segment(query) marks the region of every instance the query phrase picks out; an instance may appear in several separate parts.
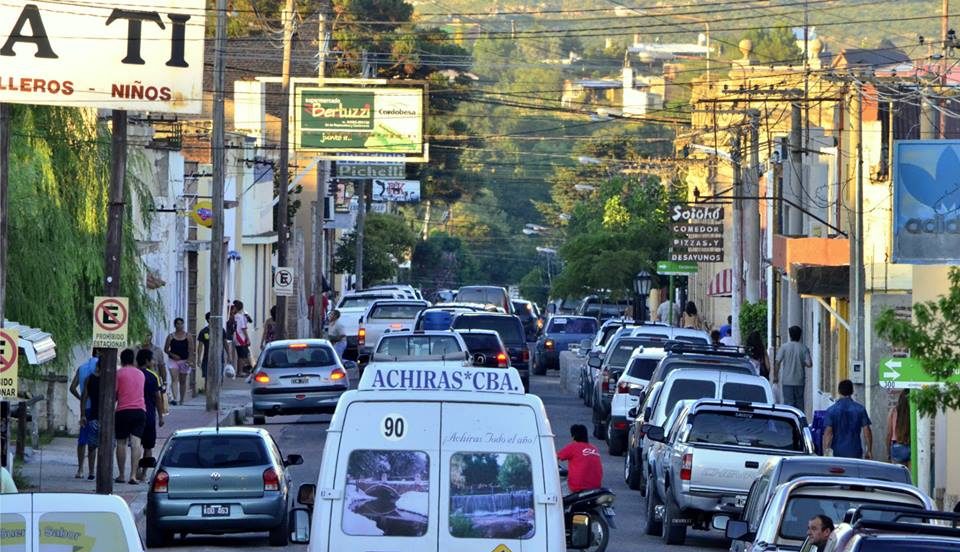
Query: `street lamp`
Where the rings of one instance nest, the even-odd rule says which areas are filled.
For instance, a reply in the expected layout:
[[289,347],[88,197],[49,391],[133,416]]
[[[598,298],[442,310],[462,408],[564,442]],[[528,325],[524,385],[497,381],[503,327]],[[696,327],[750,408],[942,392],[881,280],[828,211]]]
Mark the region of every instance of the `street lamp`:
[[645,321],[647,318],[645,314],[646,306],[646,299],[650,293],[652,282],[651,274],[647,270],[642,270],[635,275],[634,280],[634,287],[637,297],[637,306],[635,309],[635,320],[641,321]]

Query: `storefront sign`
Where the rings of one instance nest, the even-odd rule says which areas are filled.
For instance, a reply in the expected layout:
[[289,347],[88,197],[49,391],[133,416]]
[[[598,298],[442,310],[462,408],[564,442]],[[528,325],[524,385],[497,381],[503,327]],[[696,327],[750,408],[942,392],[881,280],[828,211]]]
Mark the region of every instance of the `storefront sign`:
[[895,143],[893,190],[893,233],[892,258],[895,263],[916,264],[950,264],[960,262],[960,185],[957,181],[957,175],[960,171],[960,140],[902,140]]
[[672,204],[669,210],[671,226],[674,235],[670,248],[670,261],[679,263],[720,262],[724,260],[723,226],[724,206],[705,205]]
[[5,25],[0,32],[0,102],[103,108],[137,111],[188,113],[200,113],[203,95],[205,3],[199,0],[165,0],[159,3],[87,1],[76,3],[14,0],[0,5],[0,20]]
[[420,201],[421,187],[420,181],[416,180],[391,180],[373,179],[373,201],[389,201],[401,203],[411,203]]

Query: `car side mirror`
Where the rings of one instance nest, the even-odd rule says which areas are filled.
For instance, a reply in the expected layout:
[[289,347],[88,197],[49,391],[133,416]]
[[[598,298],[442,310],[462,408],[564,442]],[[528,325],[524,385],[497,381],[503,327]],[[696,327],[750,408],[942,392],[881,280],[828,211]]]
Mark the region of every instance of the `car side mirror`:
[[636,418],[638,416],[639,412],[639,408],[637,407],[633,407],[628,410],[628,417],[632,418]]
[[316,485],[314,484],[301,484],[298,491],[297,502],[305,506],[313,506],[315,501]]
[[288,454],[284,462],[284,466],[300,465],[303,464],[303,459],[301,455],[297,454]]
[[139,460],[138,465],[140,468],[149,469],[155,468],[157,464],[155,457],[144,457]]
[[652,407],[646,407],[644,410],[643,414],[644,420],[650,420],[652,417]]
[[588,360],[587,363],[589,367],[599,369],[602,365],[602,360],[598,357],[591,356]]
[[646,436],[653,441],[664,443],[665,439],[665,433],[663,427],[659,426],[655,426],[651,425],[646,432]]
[[592,343],[592,339],[587,338],[580,340],[580,349],[583,351],[589,351],[591,348]]
[[725,537],[732,540],[752,541],[753,537],[750,533],[748,523],[742,520],[728,520],[725,529]]
[[305,544],[310,542],[310,511],[306,508],[295,508],[290,511],[289,522],[290,542],[300,544]]

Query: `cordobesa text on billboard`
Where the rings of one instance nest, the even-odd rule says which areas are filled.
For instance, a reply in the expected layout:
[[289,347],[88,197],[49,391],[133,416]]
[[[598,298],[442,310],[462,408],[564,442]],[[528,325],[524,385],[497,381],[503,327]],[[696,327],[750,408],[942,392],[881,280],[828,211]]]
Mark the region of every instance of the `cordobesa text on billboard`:
[[92,0],[76,3],[13,0],[0,6],[0,102],[160,112],[200,113],[202,105],[202,93],[205,20],[205,3],[200,0],[178,0],[109,2]]

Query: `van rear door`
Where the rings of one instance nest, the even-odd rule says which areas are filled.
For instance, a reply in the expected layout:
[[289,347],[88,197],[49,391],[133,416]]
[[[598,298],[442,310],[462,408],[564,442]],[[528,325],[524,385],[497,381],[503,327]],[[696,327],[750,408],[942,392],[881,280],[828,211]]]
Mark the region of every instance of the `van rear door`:
[[439,499],[439,431],[441,416],[441,404],[433,402],[371,402],[350,402],[344,418],[335,470],[336,478],[332,489],[320,489],[318,500],[332,500],[328,529],[329,543],[325,550],[336,551],[408,550],[426,551],[437,550],[438,521],[436,505]]
[[548,531],[563,533],[563,527],[549,527],[547,521],[546,484],[536,412],[528,405],[474,404],[446,402],[442,407],[440,486],[443,490],[439,506],[439,550],[465,552],[489,552],[496,549],[514,551],[544,551],[550,549]]
[[28,526],[32,527],[31,519],[32,511],[32,494],[14,494],[2,494],[2,510],[0,514],[0,548],[4,552],[28,552],[36,549],[34,542],[36,531],[28,530]]

